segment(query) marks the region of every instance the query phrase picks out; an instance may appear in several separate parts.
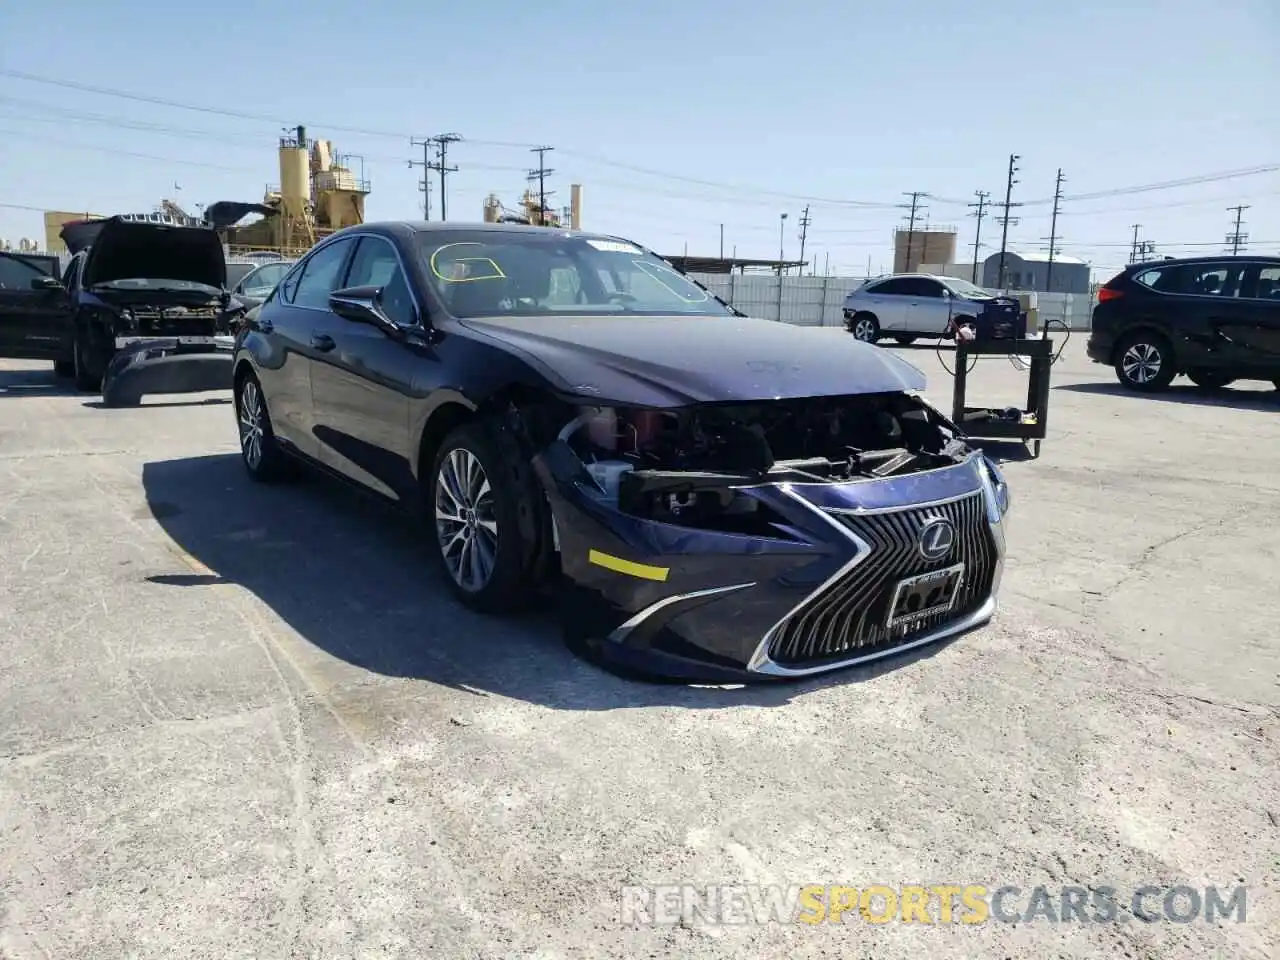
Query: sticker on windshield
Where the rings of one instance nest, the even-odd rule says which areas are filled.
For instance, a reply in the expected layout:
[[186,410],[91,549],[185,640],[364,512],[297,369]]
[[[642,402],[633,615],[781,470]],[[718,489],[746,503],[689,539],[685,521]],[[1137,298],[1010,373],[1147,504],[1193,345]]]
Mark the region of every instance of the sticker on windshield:
[[506,279],[506,275],[495,261],[487,257],[447,257],[442,263],[438,259],[442,252],[453,247],[472,246],[483,246],[478,242],[458,242],[444,245],[435,250],[430,257],[429,264],[431,271],[439,280],[450,283],[473,282],[471,281]]
[[586,243],[593,248],[602,252],[620,253],[634,255],[640,255],[644,252],[635,245],[620,241],[592,239],[587,239]]
[[[633,264],[640,270],[658,283],[679,299],[690,304],[701,303],[710,299],[709,294],[694,284],[678,272],[672,268],[641,260],[634,260]],[[666,274],[677,281],[684,290],[677,289],[664,279],[662,274]]]

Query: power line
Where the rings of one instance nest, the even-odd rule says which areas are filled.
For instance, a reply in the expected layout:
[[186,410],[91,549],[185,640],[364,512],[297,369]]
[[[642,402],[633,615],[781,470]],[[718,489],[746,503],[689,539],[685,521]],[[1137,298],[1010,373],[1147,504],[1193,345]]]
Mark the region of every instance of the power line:
[[546,179],[553,171],[545,166],[545,154],[555,148],[548,146],[538,146],[529,149],[538,154],[538,165],[537,169],[530,171],[528,177],[531,183],[536,181],[538,186],[539,206],[537,222],[540,225],[545,225],[546,212],[547,208],[546,199],[550,194],[546,190]]
[[1002,226],[1002,236],[997,275],[998,279],[997,284],[998,289],[1005,289],[1005,266],[1007,249],[1008,227],[1019,222],[1017,218],[1010,217],[1010,208],[1018,205],[1011,202],[1012,188],[1018,182],[1013,175],[1017,172],[1016,161],[1021,158],[1015,154],[1011,154],[1009,161],[1005,199],[1003,205],[1003,215],[998,219]]
[[988,191],[976,190],[977,202],[968,204],[970,208],[975,208],[975,212],[969,215],[976,217],[976,227],[973,248],[973,261],[971,277],[971,282],[976,284],[982,222],[985,215],[987,199],[990,195]]
[[421,161],[409,160],[407,165],[411,168],[418,166],[423,167],[423,176],[418,185],[423,195],[423,216],[425,221],[430,221],[430,179],[429,174],[432,169],[430,151],[436,141],[432,136],[419,140],[415,138],[410,138],[410,145],[414,147],[421,146],[423,154]]
[[1249,205],[1239,205],[1227,208],[1229,212],[1236,213],[1233,232],[1227,235],[1226,241],[1231,247],[1232,255],[1238,255],[1242,247],[1248,239],[1248,234],[1241,232],[1243,210],[1249,209]]
[[1065,179],[1062,169],[1059,167],[1055,182],[1054,204],[1051,219],[1051,228],[1048,240],[1048,258],[1045,285],[1046,292],[1052,292],[1051,282],[1053,273],[1054,260],[1057,253],[1058,238],[1057,233],[1057,223],[1062,195],[1062,185]]
[[64,140],[58,138],[10,130],[0,129],[0,135],[7,137],[26,139],[79,150],[90,150],[115,155],[179,165],[241,173],[248,172],[255,168],[235,166],[162,156]]
[[[181,102],[172,99],[13,70],[0,70],[0,75],[24,81],[159,106],[272,125],[295,124],[297,119],[285,120],[279,117]],[[644,167],[581,151],[563,148],[560,153],[587,161],[660,178],[681,181],[724,191],[753,193],[824,205],[885,209],[896,207],[895,203],[802,195],[707,180]],[[1198,175],[1175,180],[1130,186],[1066,196],[1061,199],[1073,202],[1161,190],[1259,175],[1280,170],[1280,163],[1269,163],[1253,167]],[[331,123],[310,123],[329,130],[371,137],[393,138],[404,142],[406,133]],[[528,149],[536,145],[511,141],[471,139],[467,142],[482,146]],[[967,202],[925,193],[934,202],[963,206]],[[1053,197],[1023,201],[1024,206],[1046,205],[1053,202]]]
[[438,172],[440,179],[440,198],[441,218],[442,222],[447,220],[446,191],[447,191],[446,178],[447,174],[458,171],[458,166],[447,166],[447,149],[450,144],[458,142],[462,139],[459,135],[451,133],[434,136],[437,153],[437,162],[427,164],[428,169]]

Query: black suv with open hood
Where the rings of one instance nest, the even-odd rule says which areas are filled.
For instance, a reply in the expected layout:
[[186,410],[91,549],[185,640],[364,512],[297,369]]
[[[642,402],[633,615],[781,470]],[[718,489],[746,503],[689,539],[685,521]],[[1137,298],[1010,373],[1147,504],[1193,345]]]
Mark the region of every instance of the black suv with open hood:
[[29,277],[17,275],[27,263],[19,260],[0,265],[0,282],[11,272],[15,281],[0,287],[0,356],[52,360],[61,374],[74,376],[78,389],[102,392],[108,405],[134,403],[144,394],[199,391],[230,386],[230,329],[244,308],[226,289],[226,263],[220,238],[214,229],[153,222],[119,216],[101,220],[66,224],[61,234],[73,256],[60,280],[31,265]]

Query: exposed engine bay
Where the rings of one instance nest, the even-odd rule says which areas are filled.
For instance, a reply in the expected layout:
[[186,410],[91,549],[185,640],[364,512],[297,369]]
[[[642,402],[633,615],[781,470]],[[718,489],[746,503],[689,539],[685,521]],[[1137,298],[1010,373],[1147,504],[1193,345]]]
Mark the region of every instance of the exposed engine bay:
[[759,502],[733,489],[765,482],[825,483],[893,477],[953,465],[967,457],[970,448],[954,435],[947,421],[922,400],[908,394],[894,393],[728,404],[708,404],[671,411],[606,407],[585,408],[560,434],[581,460],[603,496],[625,512],[664,522],[757,532],[760,524],[751,520]]
[[224,304],[214,299],[209,304],[201,306],[180,305],[174,306],[159,306],[152,304],[136,304],[120,308],[116,331],[120,334],[126,333],[143,337],[157,337],[178,336],[186,334],[210,334],[227,331],[218,328],[226,325]]

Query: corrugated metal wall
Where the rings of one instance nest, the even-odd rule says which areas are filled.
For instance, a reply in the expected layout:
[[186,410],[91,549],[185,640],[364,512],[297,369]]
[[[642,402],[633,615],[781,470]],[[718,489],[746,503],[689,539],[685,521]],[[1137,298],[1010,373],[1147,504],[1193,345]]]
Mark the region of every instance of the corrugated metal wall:
[[714,293],[753,317],[807,326],[844,326],[842,308],[845,297],[863,282],[862,278],[759,275],[728,274],[690,274]]
[[[778,276],[761,274],[710,274],[694,273],[692,277],[738,309],[754,317],[804,326],[844,326],[843,303],[846,295],[863,283],[863,278],[845,277]],[[1094,299],[1087,295],[1038,293],[1039,317],[1061,320],[1075,330],[1088,330]]]

